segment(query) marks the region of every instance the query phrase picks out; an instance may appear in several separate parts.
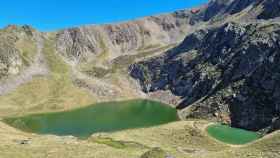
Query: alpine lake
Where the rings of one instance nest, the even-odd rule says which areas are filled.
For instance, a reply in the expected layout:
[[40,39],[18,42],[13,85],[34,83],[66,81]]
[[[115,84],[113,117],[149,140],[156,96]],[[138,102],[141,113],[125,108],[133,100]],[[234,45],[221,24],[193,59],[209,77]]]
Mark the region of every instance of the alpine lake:
[[90,136],[95,133],[106,132],[111,132],[129,129],[149,127],[164,124],[178,120],[177,112],[176,109],[168,105],[158,102],[154,101],[137,99],[138,100],[133,100],[114,102],[108,102],[100,103],[89,106],[82,108],[68,111],[52,113],[47,113],[37,114],[25,116],[14,118],[5,118],[4,122],[14,127],[22,130],[26,132],[41,134],[51,134],[61,136],[65,136],[70,135],[75,136],[81,138],[86,138]]
[[[77,109],[60,112],[36,114],[19,117],[9,118],[5,118],[4,122],[23,131],[40,134],[51,134],[61,136],[67,136],[71,135],[83,139],[88,137],[95,133],[106,132],[112,132],[129,129],[152,127],[153,126],[165,124],[179,120],[176,109],[166,104],[155,101],[140,99],[134,99],[136,100],[120,101],[99,103]],[[208,135],[219,141],[229,144],[240,145],[248,143],[258,139],[262,136],[255,132],[245,130],[231,127],[226,125],[218,124],[213,124],[207,127],[206,131]]]

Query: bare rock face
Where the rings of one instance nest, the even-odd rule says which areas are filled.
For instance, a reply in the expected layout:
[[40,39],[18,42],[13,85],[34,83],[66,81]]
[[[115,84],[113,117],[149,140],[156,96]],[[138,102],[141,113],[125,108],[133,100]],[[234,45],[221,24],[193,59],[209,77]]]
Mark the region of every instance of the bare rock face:
[[182,40],[187,33],[193,29],[192,25],[194,25],[192,19],[194,15],[188,10],[183,10],[170,14],[147,17],[135,21],[117,24],[96,26],[95,25],[63,30],[57,33],[57,50],[65,57],[73,61],[79,62],[106,52],[111,56],[114,57],[127,53],[134,52],[143,49],[156,46],[172,44]]
[[165,45],[173,44],[182,41],[187,34],[196,30],[204,23],[207,22],[212,21],[212,23],[223,23],[227,17],[239,13],[247,8],[252,8],[248,10],[248,14],[254,15],[253,18],[266,19],[270,17],[274,18],[278,16],[278,1],[268,0],[212,0],[206,5],[195,9],[195,11],[191,10],[182,10],[169,14],[147,17],[133,21],[108,25],[92,25],[62,30],[57,33],[56,47],[58,52],[68,60],[77,63],[90,60],[105,53],[109,60],[124,54],[134,53],[142,49]]
[[[188,108],[188,113],[184,114],[188,117],[212,119],[213,118],[229,123],[233,126],[253,130],[258,130],[266,128],[279,129],[279,123],[278,119],[280,115],[278,94],[280,90],[277,84],[279,70],[277,69],[279,52],[279,32],[280,26],[277,19],[279,16],[279,1],[271,0],[213,0],[205,7],[202,10],[197,16],[202,17],[205,21],[210,20],[213,25],[197,31],[187,36],[183,42],[177,47],[158,57],[132,65],[130,69],[131,76],[139,80],[144,92],[155,92],[161,90],[170,90],[173,94],[182,98],[182,102],[178,106],[179,109]],[[239,24],[240,11],[243,17],[250,17],[252,21],[245,21],[249,24]],[[256,19],[271,19],[268,21],[256,21]],[[225,21],[232,21],[236,21],[224,24]]]
[[204,9],[199,14],[200,17],[203,17],[204,21],[215,21],[213,22],[219,21],[222,23],[226,21],[226,18],[231,16],[233,15],[238,15],[232,17],[237,18],[240,16],[239,18],[243,16],[245,17],[245,19],[250,17],[252,21],[253,20],[258,19],[262,19],[266,20],[276,18],[280,16],[280,5],[278,0],[211,0],[206,7],[202,8]]
[[[28,46],[24,45],[24,42],[30,43],[29,46],[31,47],[33,46],[31,42],[33,42],[33,36],[32,34],[33,30],[31,27],[27,26],[20,27],[12,25],[11,25],[0,31],[0,80],[10,75],[16,75],[20,73],[20,71],[30,63],[32,59],[32,55],[31,54],[35,52],[27,52]],[[32,51],[32,48],[29,50]]]
[[91,30],[87,28],[74,28],[66,30],[65,30],[57,34],[57,38],[58,38],[56,46],[58,51],[64,56],[70,59],[71,60],[75,60],[86,59],[87,56],[91,54],[91,53],[96,54],[99,52],[101,52],[100,48],[101,48],[100,44],[101,44],[99,37],[100,39],[100,37],[94,29]]
[[227,7],[230,5],[233,0],[211,0],[213,1],[209,1],[211,2],[209,3],[204,15],[202,16],[204,16],[204,20],[209,20],[213,17],[221,13],[221,12],[225,12]]
[[[274,119],[280,117],[280,88],[278,83],[280,70],[278,67],[280,59],[279,51],[280,49],[280,25],[276,22],[271,21],[267,22],[262,21],[249,24],[240,24],[236,22],[231,22],[223,25],[197,31],[192,34],[187,36],[183,42],[177,47],[167,52],[163,55],[149,60],[140,62],[130,66],[131,76],[138,80],[145,92],[154,92],[160,90],[169,90],[174,94],[182,98],[182,102],[178,105],[178,109],[189,108],[188,112],[185,117],[215,119],[231,123],[232,126],[253,130],[260,130],[271,126],[275,129],[279,129],[278,122]],[[242,1],[246,7],[251,1]],[[234,4],[240,1],[235,1],[230,6],[239,4]]]
[[278,0],[264,0],[266,1],[261,2],[263,1],[259,2],[262,3],[263,7],[263,9],[262,13],[258,15],[258,18],[261,19],[267,19],[265,20],[273,18],[278,17],[280,16],[280,1]]
[[10,74],[10,75],[14,75],[18,73],[21,66],[22,66],[22,62],[19,56],[18,50],[4,43],[1,43],[0,50],[0,76],[2,77],[6,76]]
[[232,2],[226,10],[226,12],[227,12],[231,14],[235,14],[241,11],[251,5],[255,3],[257,1],[255,0],[234,0],[236,1],[232,1]]

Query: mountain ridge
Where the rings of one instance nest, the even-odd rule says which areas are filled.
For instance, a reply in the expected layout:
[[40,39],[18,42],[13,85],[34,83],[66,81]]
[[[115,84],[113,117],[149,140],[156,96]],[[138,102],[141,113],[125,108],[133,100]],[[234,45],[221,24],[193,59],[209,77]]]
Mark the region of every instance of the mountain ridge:
[[[191,63],[200,48],[210,44],[204,41],[214,35],[213,30],[222,28],[227,25],[229,27],[227,32],[234,28],[241,41],[244,31],[250,29],[255,30],[263,24],[269,29],[273,29],[278,28],[277,21],[278,16],[277,7],[269,8],[271,4],[278,6],[280,4],[275,0],[248,0],[244,1],[236,0],[213,0],[206,5],[192,9],[181,10],[168,14],[146,17],[136,20],[123,23],[100,25],[93,25],[77,27],[46,33],[37,31],[28,25],[20,26],[10,25],[3,29],[1,38],[4,44],[3,49],[8,50],[11,48],[11,55],[5,57],[5,52],[1,57],[2,65],[0,65],[2,84],[1,88],[2,94],[7,94],[26,82],[32,81],[33,76],[48,76],[51,72],[50,68],[46,59],[46,54],[42,53],[41,58],[35,58],[43,49],[45,41],[49,41],[54,52],[69,68],[71,79],[75,86],[89,90],[99,96],[106,95],[105,92],[111,91],[109,96],[123,93],[120,87],[111,83],[112,81],[108,76],[116,76],[120,73],[126,77],[127,67],[138,60],[153,56],[153,53],[147,54],[154,51],[164,52],[171,47],[178,44],[174,49],[167,51],[167,58],[164,54],[158,61],[151,59],[158,68],[163,60],[168,60],[176,57],[186,60],[184,64]],[[170,88],[171,98],[177,97],[174,102],[177,104],[181,101],[179,108],[184,104],[188,105],[198,100],[206,91],[208,94],[209,88],[204,92],[196,92],[201,94],[195,99],[177,98],[184,96],[184,88],[178,91]],[[132,76],[137,80],[139,79],[144,92],[150,92],[151,85],[146,85],[143,75],[137,74],[138,68],[136,68],[136,75],[132,67]],[[95,89],[91,79],[100,84],[99,90]],[[39,72],[28,70],[28,67],[39,67]],[[133,81],[129,81],[129,87],[138,87]],[[167,81],[160,81],[158,86],[165,85]],[[184,52],[189,52],[190,50],[192,55],[184,56]],[[102,81],[105,77],[109,80],[109,84]],[[136,89],[136,94],[146,95]],[[157,89],[166,90],[162,88],[156,88],[154,97],[157,95]],[[230,117],[227,112],[224,116],[218,116],[228,118]],[[220,38],[226,38],[227,34],[225,33]],[[39,63],[46,63],[35,66],[36,61]],[[182,52],[182,56],[178,55],[177,51]],[[213,88],[209,93],[215,93]],[[246,23],[252,24],[243,27]],[[169,71],[168,66],[165,71]],[[17,80],[13,78],[19,76]],[[227,57],[223,56],[220,60]],[[105,91],[99,94],[99,91]],[[217,43],[212,43],[213,46]]]
[[[112,133],[101,133],[95,134],[86,139],[79,140],[71,136],[40,135],[23,132],[0,121],[0,153],[3,158],[17,157],[22,158],[44,157],[90,158],[94,157],[103,158],[137,158],[141,157],[150,158],[156,157],[217,158],[279,157],[280,119],[280,89],[279,85],[280,77],[279,63],[280,59],[280,35],[279,0],[212,0],[206,5],[157,16],[152,16],[129,22],[110,25],[93,25],[69,28],[52,32],[40,32],[30,26],[18,26],[12,25],[0,30],[0,119],[43,113],[66,111],[100,102],[126,100],[139,98],[156,100],[177,108],[179,117],[183,120],[165,125],[139,129],[134,129]],[[207,127],[217,122],[244,129],[252,130],[263,134],[263,138],[248,144],[235,146],[214,140],[207,132]],[[15,121],[15,126],[25,126],[21,121]]]
[[[173,94],[181,97],[182,101],[177,108],[181,109],[186,107],[185,117],[214,119],[230,123],[232,126],[252,130],[260,130],[265,129],[271,131],[280,128],[275,126],[278,122],[280,116],[277,97],[273,97],[278,93],[277,84],[273,84],[275,79],[261,79],[261,72],[266,72],[273,78],[277,78],[278,70],[271,67],[277,60],[277,50],[279,50],[279,39],[278,35],[280,27],[278,17],[278,13],[269,21],[257,21],[253,19],[249,22],[235,21],[223,23],[214,27],[199,30],[187,36],[183,42],[177,47],[168,51],[165,55],[135,64],[131,68],[131,75],[135,78],[139,80],[145,92],[153,92],[159,90],[171,90]],[[251,17],[251,11],[256,9],[261,5],[271,1],[232,1],[228,8],[242,4],[254,8],[249,8],[248,16]],[[265,84],[269,84],[276,89],[270,89],[266,86],[256,80],[266,80]],[[266,7],[260,15],[267,11]],[[270,57],[268,54],[276,54]],[[257,93],[253,94],[252,89]],[[256,85],[251,85],[254,81]],[[261,91],[262,87],[266,87]]]

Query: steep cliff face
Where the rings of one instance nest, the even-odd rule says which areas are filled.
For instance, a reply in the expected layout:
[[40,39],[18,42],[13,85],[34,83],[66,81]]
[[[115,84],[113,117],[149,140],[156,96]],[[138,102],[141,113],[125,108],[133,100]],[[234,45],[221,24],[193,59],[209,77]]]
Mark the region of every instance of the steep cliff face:
[[204,20],[209,20],[213,17],[221,13],[221,12],[225,12],[227,8],[232,2],[234,0],[214,0],[210,1],[205,11],[203,17],[204,15]]
[[[260,18],[270,17],[272,13],[275,18],[277,11],[277,1],[269,2],[272,0],[212,0],[210,3],[201,7],[197,8],[195,12],[191,10],[181,10],[173,13],[156,16],[147,17],[137,20],[123,23],[106,25],[90,25],[62,30],[56,33],[56,46],[58,53],[62,55],[66,59],[74,63],[87,62],[103,54],[110,60],[124,54],[132,54],[147,48],[158,47],[176,43],[181,41],[189,33],[194,31],[198,28],[208,26],[202,26],[209,21],[214,21],[214,23],[220,22],[222,23],[228,15],[232,15],[237,13],[250,6],[254,8],[260,7],[261,9],[255,14]],[[273,9],[268,9],[273,4]]]
[[77,28],[62,30],[57,35],[57,50],[65,57],[69,58],[73,61],[79,62],[103,53],[108,53],[111,58],[113,58],[128,53],[132,53],[142,49],[171,44],[182,40],[187,33],[188,32],[193,30],[191,18],[195,15],[187,10],[183,10],[170,14],[148,17],[135,21],[110,25],[94,26],[86,26]]
[[222,22],[228,21],[227,18],[234,18],[230,20],[234,20],[243,21],[246,19],[245,22],[248,22],[248,17],[251,21],[253,20],[260,19],[267,20],[279,17],[280,15],[279,11],[280,5],[278,0],[213,0],[208,3],[208,4],[199,14],[200,17],[203,17],[204,21],[219,22],[224,23]]
[[276,0],[264,0],[266,1],[261,1],[258,3],[262,3],[263,7],[263,11],[258,16],[259,19],[269,19],[273,18],[278,17],[280,16],[280,1]]
[[[265,22],[252,22],[248,24],[244,24],[236,22],[231,22],[224,25],[199,30],[188,36],[185,39],[179,46],[158,57],[137,63],[130,67],[131,72],[131,76],[138,80],[145,92],[155,92],[159,90],[170,90],[173,94],[182,97],[182,102],[178,105],[178,109],[183,109],[185,117],[215,119],[231,123],[232,126],[253,130],[259,130],[272,127],[274,129],[279,128],[280,106],[280,88],[278,84],[280,78],[279,74],[280,70],[277,65],[279,65],[280,57],[279,53],[280,49],[280,26],[277,19]],[[264,6],[272,1],[233,1],[229,6],[230,9],[234,6],[252,6],[257,7]],[[260,15],[266,12],[266,7],[258,13]],[[274,14],[270,17],[277,18],[278,14]]]

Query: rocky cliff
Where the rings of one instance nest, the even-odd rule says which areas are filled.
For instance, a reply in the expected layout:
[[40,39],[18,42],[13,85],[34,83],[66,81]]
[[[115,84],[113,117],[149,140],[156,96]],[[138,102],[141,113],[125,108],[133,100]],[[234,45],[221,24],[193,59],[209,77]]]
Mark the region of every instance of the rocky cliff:
[[193,19],[196,15],[190,12],[190,10],[182,10],[169,14],[147,17],[134,21],[116,24],[96,26],[95,25],[63,30],[57,33],[57,50],[65,57],[76,63],[83,61],[86,61],[90,58],[95,57],[103,53],[107,53],[110,59],[129,53],[133,53],[148,48],[163,46],[176,43],[182,40],[187,33],[195,29]]
[[0,79],[1,79],[9,75],[17,75],[20,71],[22,68],[27,66],[32,62],[33,56],[36,52],[36,46],[33,34],[33,29],[27,26],[20,27],[14,26],[11,25],[0,31]]
[[[278,67],[280,59],[279,53],[280,49],[280,27],[278,17],[277,7],[268,9],[267,6],[274,4],[278,5],[278,1],[261,0],[237,1],[222,1],[228,3],[221,3],[221,1],[214,1],[210,3],[215,8],[222,6],[221,12],[214,14],[228,13],[227,19],[232,21],[225,24],[221,23],[214,26],[199,30],[187,36],[183,42],[177,47],[168,51],[165,54],[146,61],[139,62],[130,67],[132,77],[138,80],[146,93],[153,92],[160,90],[170,90],[173,94],[182,98],[182,100],[178,106],[178,109],[184,109],[183,117],[214,119],[229,123],[233,126],[253,130],[260,130],[265,128],[270,129],[272,125],[274,130],[280,127],[276,125],[280,116],[280,88],[278,83],[280,70]],[[232,19],[237,19],[241,12],[246,12],[241,16],[253,18],[251,12],[253,9],[255,18],[249,23],[244,23]],[[257,20],[257,18],[270,19],[269,21]],[[256,12],[257,8],[263,8]]]

